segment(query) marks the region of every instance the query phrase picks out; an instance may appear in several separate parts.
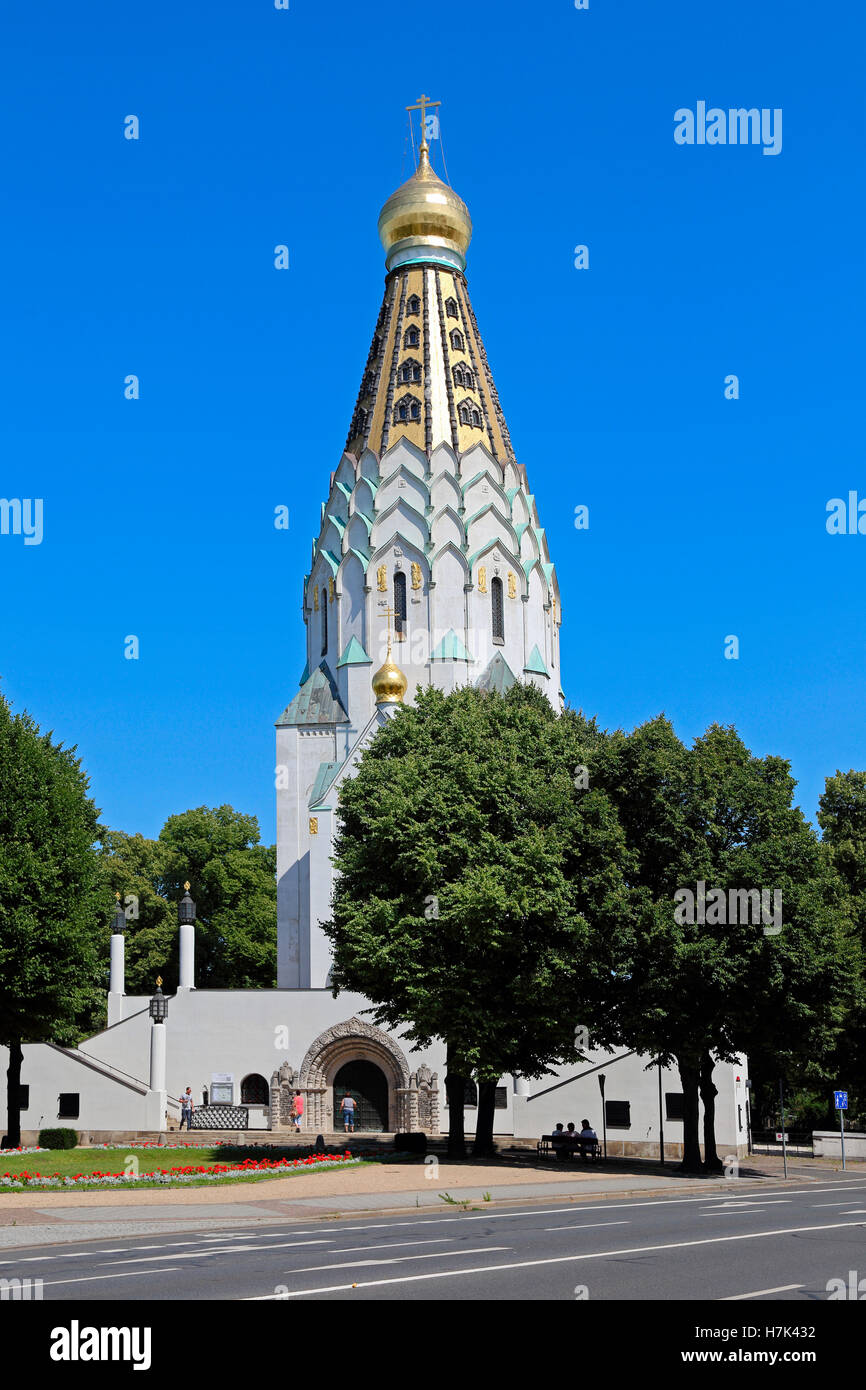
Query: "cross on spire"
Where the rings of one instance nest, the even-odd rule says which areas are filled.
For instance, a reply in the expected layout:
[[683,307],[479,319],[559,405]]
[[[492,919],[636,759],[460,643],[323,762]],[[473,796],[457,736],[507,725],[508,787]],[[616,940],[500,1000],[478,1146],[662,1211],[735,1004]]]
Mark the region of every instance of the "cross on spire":
[[426,137],[426,109],[428,106],[433,107],[437,107],[441,106],[441,101],[433,101],[422,93],[415,104],[405,107],[408,112],[420,110],[421,114],[421,119],[422,149],[428,148]]

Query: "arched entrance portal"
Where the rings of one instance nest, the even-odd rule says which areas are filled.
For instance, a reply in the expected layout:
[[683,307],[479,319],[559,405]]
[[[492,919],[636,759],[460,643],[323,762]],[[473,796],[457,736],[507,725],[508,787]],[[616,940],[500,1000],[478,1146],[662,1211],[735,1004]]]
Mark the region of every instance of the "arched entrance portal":
[[388,1130],[388,1086],[386,1077],[379,1066],[368,1060],[353,1060],[343,1065],[333,1079],[333,1129],[340,1132],[344,1126],[341,1104],[346,1094],[350,1093],[356,1102],[355,1121],[355,1132],[382,1132]]

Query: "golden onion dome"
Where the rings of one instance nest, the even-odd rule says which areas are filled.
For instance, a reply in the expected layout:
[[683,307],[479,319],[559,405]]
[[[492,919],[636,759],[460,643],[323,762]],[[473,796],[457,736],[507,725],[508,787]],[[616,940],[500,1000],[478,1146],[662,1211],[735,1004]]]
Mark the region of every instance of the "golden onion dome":
[[373,676],[371,682],[377,703],[402,703],[409,682],[404,674],[391,659],[391,645],[389,640],[385,663]]
[[412,177],[393,193],[382,208],[378,224],[379,235],[386,253],[387,269],[413,261],[434,260],[463,270],[472,232],[472,223],[467,207],[457,194],[437,176],[430,165],[428,144],[425,140],[421,145],[418,167]]

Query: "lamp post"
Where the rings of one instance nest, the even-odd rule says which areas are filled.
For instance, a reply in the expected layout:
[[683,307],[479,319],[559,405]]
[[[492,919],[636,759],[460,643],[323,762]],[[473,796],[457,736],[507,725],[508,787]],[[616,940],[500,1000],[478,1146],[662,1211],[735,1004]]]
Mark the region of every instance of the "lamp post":
[[606,1126],[605,1086],[606,1078],[604,1074],[598,1074],[598,1082],[601,1094],[603,1130],[603,1140],[604,1158],[607,1159]]
[[658,1085],[659,1107],[660,1145],[660,1162],[664,1166],[665,1162],[664,1139],[663,1108],[663,1089],[662,1064],[659,1060],[658,1067]]
[[150,1055],[150,1083],[146,1104],[147,1128],[153,1131],[165,1130],[165,1113],[167,1100],[166,1087],[166,1021],[168,1009],[168,1002],[161,990],[162,978],[157,976],[157,988],[149,1003],[149,1012],[151,1020]]

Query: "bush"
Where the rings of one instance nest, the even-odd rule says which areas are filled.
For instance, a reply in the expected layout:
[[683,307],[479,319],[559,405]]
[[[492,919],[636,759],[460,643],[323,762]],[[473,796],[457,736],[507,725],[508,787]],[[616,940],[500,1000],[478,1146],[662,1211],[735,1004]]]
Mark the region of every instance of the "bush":
[[427,1135],[423,1132],[406,1132],[394,1134],[394,1149],[400,1153],[427,1154]]
[[75,1130],[67,1128],[47,1128],[39,1131],[38,1143],[40,1147],[57,1150],[72,1149],[78,1145],[78,1135]]

